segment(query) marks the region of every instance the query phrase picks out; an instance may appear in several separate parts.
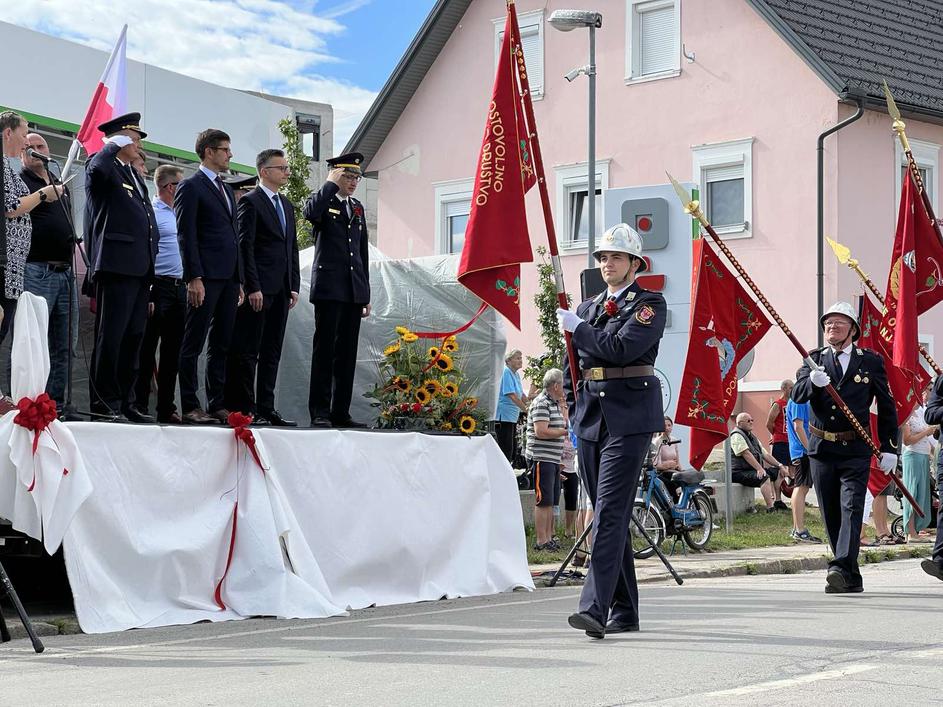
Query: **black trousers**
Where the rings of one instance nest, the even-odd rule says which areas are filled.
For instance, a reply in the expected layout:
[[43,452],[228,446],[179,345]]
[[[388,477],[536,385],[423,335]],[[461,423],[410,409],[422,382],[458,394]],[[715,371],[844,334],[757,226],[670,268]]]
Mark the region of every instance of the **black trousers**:
[[937,513],[936,541],[933,551],[932,559],[943,566],[943,455],[938,459],[937,472],[937,491],[940,501]]
[[253,311],[247,299],[237,312],[226,372],[225,396],[227,409],[240,411],[246,414],[256,414],[267,415],[275,409],[275,397],[276,381],[289,309],[290,297],[286,291],[273,295],[263,294],[263,304],[260,312]]
[[107,414],[121,412],[127,407],[131,397],[132,387],[137,375],[139,351],[146,324],[149,283],[148,278],[119,275],[99,272],[95,277],[96,293],[95,344],[91,360],[89,380],[91,411]]
[[351,402],[362,310],[365,305],[345,302],[327,301],[315,301],[315,328],[313,342],[309,397],[309,411],[312,419],[317,417],[328,418],[336,422],[344,422],[350,418],[349,410]]
[[194,307],[187,303],[183,337],[180,353],[179,375],[182,411],[186,413],[200,407],[198,396],[198,360],[208,336],[205,376],[206,410],[212,412],[224,408],[224,390],[226,363],[238,304],[239,282],[234,280],[204,280],[205,296],[202,306]]
[[578,450],[579,464],[594,510],[594,533],[591,565],[580,597],[579,610],[590,614],[604,625],[610,618],[626,624],[639,624],[638,591],[634,563],[633,548],[627,539],[641,468],[650,443],[651,434],[638,434],[619,437],[609,435],[604,423],[598,441],[579,439]]
[[870,462],[870,457],[844,457],[828,455],[817,455],[810,458],[810,467],[822,517],[834,557],[829,563],[829,569],[836,568],[840,570],[849,584],[855,586],[863,584],[857,561],[860,547],[860,537]]
[[[158,277],[153,281],[150,300],[154,307],[153,314],[148,318],[140,350],[138,375],[134,388],[134,403],[143,413],[148,410],[152,374],[156,364],[157,396],[156,412],[159,418],[166,418],[176,411],[175,401],[180,352],[183,333],[187,299],[186,288],[182,281]],[[159,345],[159,363],[155,358]]]
[[495,426],[496,440],[500,448],[505,455],[509,462],[513,464],[516,454],[516,433],[517,423],[509,421],[496,421]]

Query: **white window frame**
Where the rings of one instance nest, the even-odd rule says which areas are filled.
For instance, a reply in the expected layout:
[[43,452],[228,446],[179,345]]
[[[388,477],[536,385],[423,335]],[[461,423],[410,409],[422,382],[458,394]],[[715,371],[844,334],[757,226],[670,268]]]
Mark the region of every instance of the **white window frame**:
[[[626,0],[626,26],[625,81],[626,85],[676,77],[681,74],[681,0]],[[653,10],[673,5],[674,9],[676,30],[674,51],[675,57],[675,65],[671,69],[646,75],[641,74],[640,58],[638,54],[638,34],[640,29],[639,14],[639,6],[643,6],[642,10]]]
[[728,239],[747,238],[752,237],[753,222],[752,209],[752,148],[754,137],[726,142],[692,146],[693,167],[692,172],[692,180],[699,188],[702,203],[707,210],[707,177],[710,170],[723,167],[741,166],[743,171],[744,189],[744,222],[740,224],[716,228],[718,234]]
[[[930,174],[929,184],[925,185],[930,196],[930,200],[935,213],[939,212],[938,202],[940,154],[941,146],[937,144],[917,139],[909,139],[911,150],[918,167],[929,170]],[[892,136],[895,147],[895,163],[897,167],[895,171],[895,196],[893,205],[895,224],[897,218],[902,187],[902,168],[908,165],[907,158],[899,141],[896,136]]]
[[[555,219],[560,249],[569,253],[581,251],[585,252],[588,247],[588,241],[569,241],[570,230],[569,193],[575,189],[588,190],[588,162],[554,166],[555,184]],[[609,187],[610,159],[596,159],[595,165],[596,175],[596,186],[603,194]],[[601,231],[603,224],[601,220],[595,224],[597,229]],[[559,238],[560,234],[564,234],[564,238]]]
[[[518,14],[518,26],[522,37],[536,26],[538,36],[540,71],[540,86],[536,85],[532,80],[534,67],[528,66],[528,77],[532,100],[541,100],[544,94],[545,78],[545,32],[544,9]],[[492,20],[494,27],[494,46],[495,68],[496,70],[501,48],[501,41],[507,17],[503,16]]]
[[448,205],[456,202],[467,201],[471,203],[474,186],[474,178],[453,180],[434,183],[435,243],[435,253],[440,254],[450,254],[448,246]]

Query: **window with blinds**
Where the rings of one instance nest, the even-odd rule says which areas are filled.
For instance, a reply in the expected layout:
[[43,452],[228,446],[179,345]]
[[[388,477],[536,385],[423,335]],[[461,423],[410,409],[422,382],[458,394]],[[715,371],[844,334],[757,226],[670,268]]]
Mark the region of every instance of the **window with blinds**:
[[464,245],[466,229],[470,214],[471,199],[454,201],[443,204],[443,215],[445,220],[443,227],[446,248],[448,253],[461,253]]
[[[910,147],[926,192],[930,196],[931,204],[935,212],[939,214],[937,175],[939,171],[940,163],[940,152],[943,146],[913,137],[910,141]],[[904,154],[899,142],[895,138],[894,142],[897,161],[900,166],[899,170],[895,177],[895,188],[893,206],[893,212],[896,221],[901,193],[903,184],[909,169],[908,157]]]
[[692,148],[693,166],[693,180],[699,187],[701,199],[707,218],[720,235],[731,238],[741,238],[752,237],[752,137],[742,140],[702,145]]
[[744,214],[744,169],[742,164],[710,168],[706,169],[704,175],[706,199],[706,211],[708,219],[715,228],[723,228],[743,225],[745,219]]
[[[520,14],[518,20],[521,37],[521,42],[528,74],[529,84],[533,98],[539,98],[543,95],[544,83],[544,68],[543,11]],[[497,66],[498,55],[500,51],[504,36],[504,17],[499,21],[495,19],[495,66]]]
[[677,75],[680,71],[680,7],[677,0],[627,0],[627,66],[626,79],[631,80],[657,78]]

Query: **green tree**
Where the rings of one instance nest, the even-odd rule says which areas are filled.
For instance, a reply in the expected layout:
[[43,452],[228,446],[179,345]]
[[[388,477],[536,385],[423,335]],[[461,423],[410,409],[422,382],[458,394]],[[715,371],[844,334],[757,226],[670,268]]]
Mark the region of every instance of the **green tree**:
[[278,127],[285,140],[283,148],[286,155],[286,159],[291,170],[288,182],[283,190],[284,194],[293,205],[296,219],[299,248],[303,249],[313,244],[312,229],[311,225],[303,216],[302,212],[304,204],[311,193],[307,183],[310,173],[310,163],[308,157],[303,151],[301,137],[294,119],[286,118],[279,121]]
[[[558,325],[556,310],[559,306],[552,262],[547,258],[547,249],[543,246],[538,246],[535,251],[539,257],[538,267],[538,290],[534,297],[534,303],[537,309],[541,336],[544,346],[544,352],[538,357],[528,356],[524,376],[537,386],[542,386],[544,373],[551,368],[562,368],[565,349],[565,342]],[[572,299],[567,295],[568,306]]]

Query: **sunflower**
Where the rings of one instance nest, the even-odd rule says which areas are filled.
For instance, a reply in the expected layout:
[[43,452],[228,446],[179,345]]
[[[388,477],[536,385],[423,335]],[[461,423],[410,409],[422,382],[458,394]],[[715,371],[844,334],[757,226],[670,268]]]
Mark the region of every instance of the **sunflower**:
[[459,427],[462,432],[467,435],[472,434],[475,430],[476,426],[476,422],[474,418],[470,416],[466,415],[460,418],[459,423]]
[[437,347],[429,347],[427,354],[430,359],[436,359],[440,354],[440,349]]
[[459,347],[455,336],[449,336],[444,342],[442,347],[444,351],[449,352],[453,352],[457,351]]
[[458,394],[458,385],[451,381],[447,381],[442,387],[441,394],[445,397],[452,397]]
[[445,372],[451,371],[453,368],[453,360],[449,355],[444,353],[440,353],[439,357],[435,361],[435,365],[440,371]]
[[443,422],[440,426],[440,430],[445,431],[449,431],[453,429],[453,426],[451,422]]
[[433,396],[439,393],[441,389],[439,382],[433,379],[428,379],[423,382],[423,386],[428,393]]
[[430,393],[423,387],[417,387],[416,391],[414,395],[417,402],[424,405],[428,403],[431,399]]
[[390,356],[400,350],[400,345],[399,341],[398,341],[386,347],[383,352],[386,357]]
[[403,326],[397,326],[395,329],[396,333],[401,336],[406,334],[409,333],[409,329]]
[[408,332],[402,335],[403,341],[407,343],[412,343],[418,340],[419,337],[413,332]]
[[400,391],[407,393],[411,390],[411,383],[408,379],[397,376],[392,380],[392,385]]

